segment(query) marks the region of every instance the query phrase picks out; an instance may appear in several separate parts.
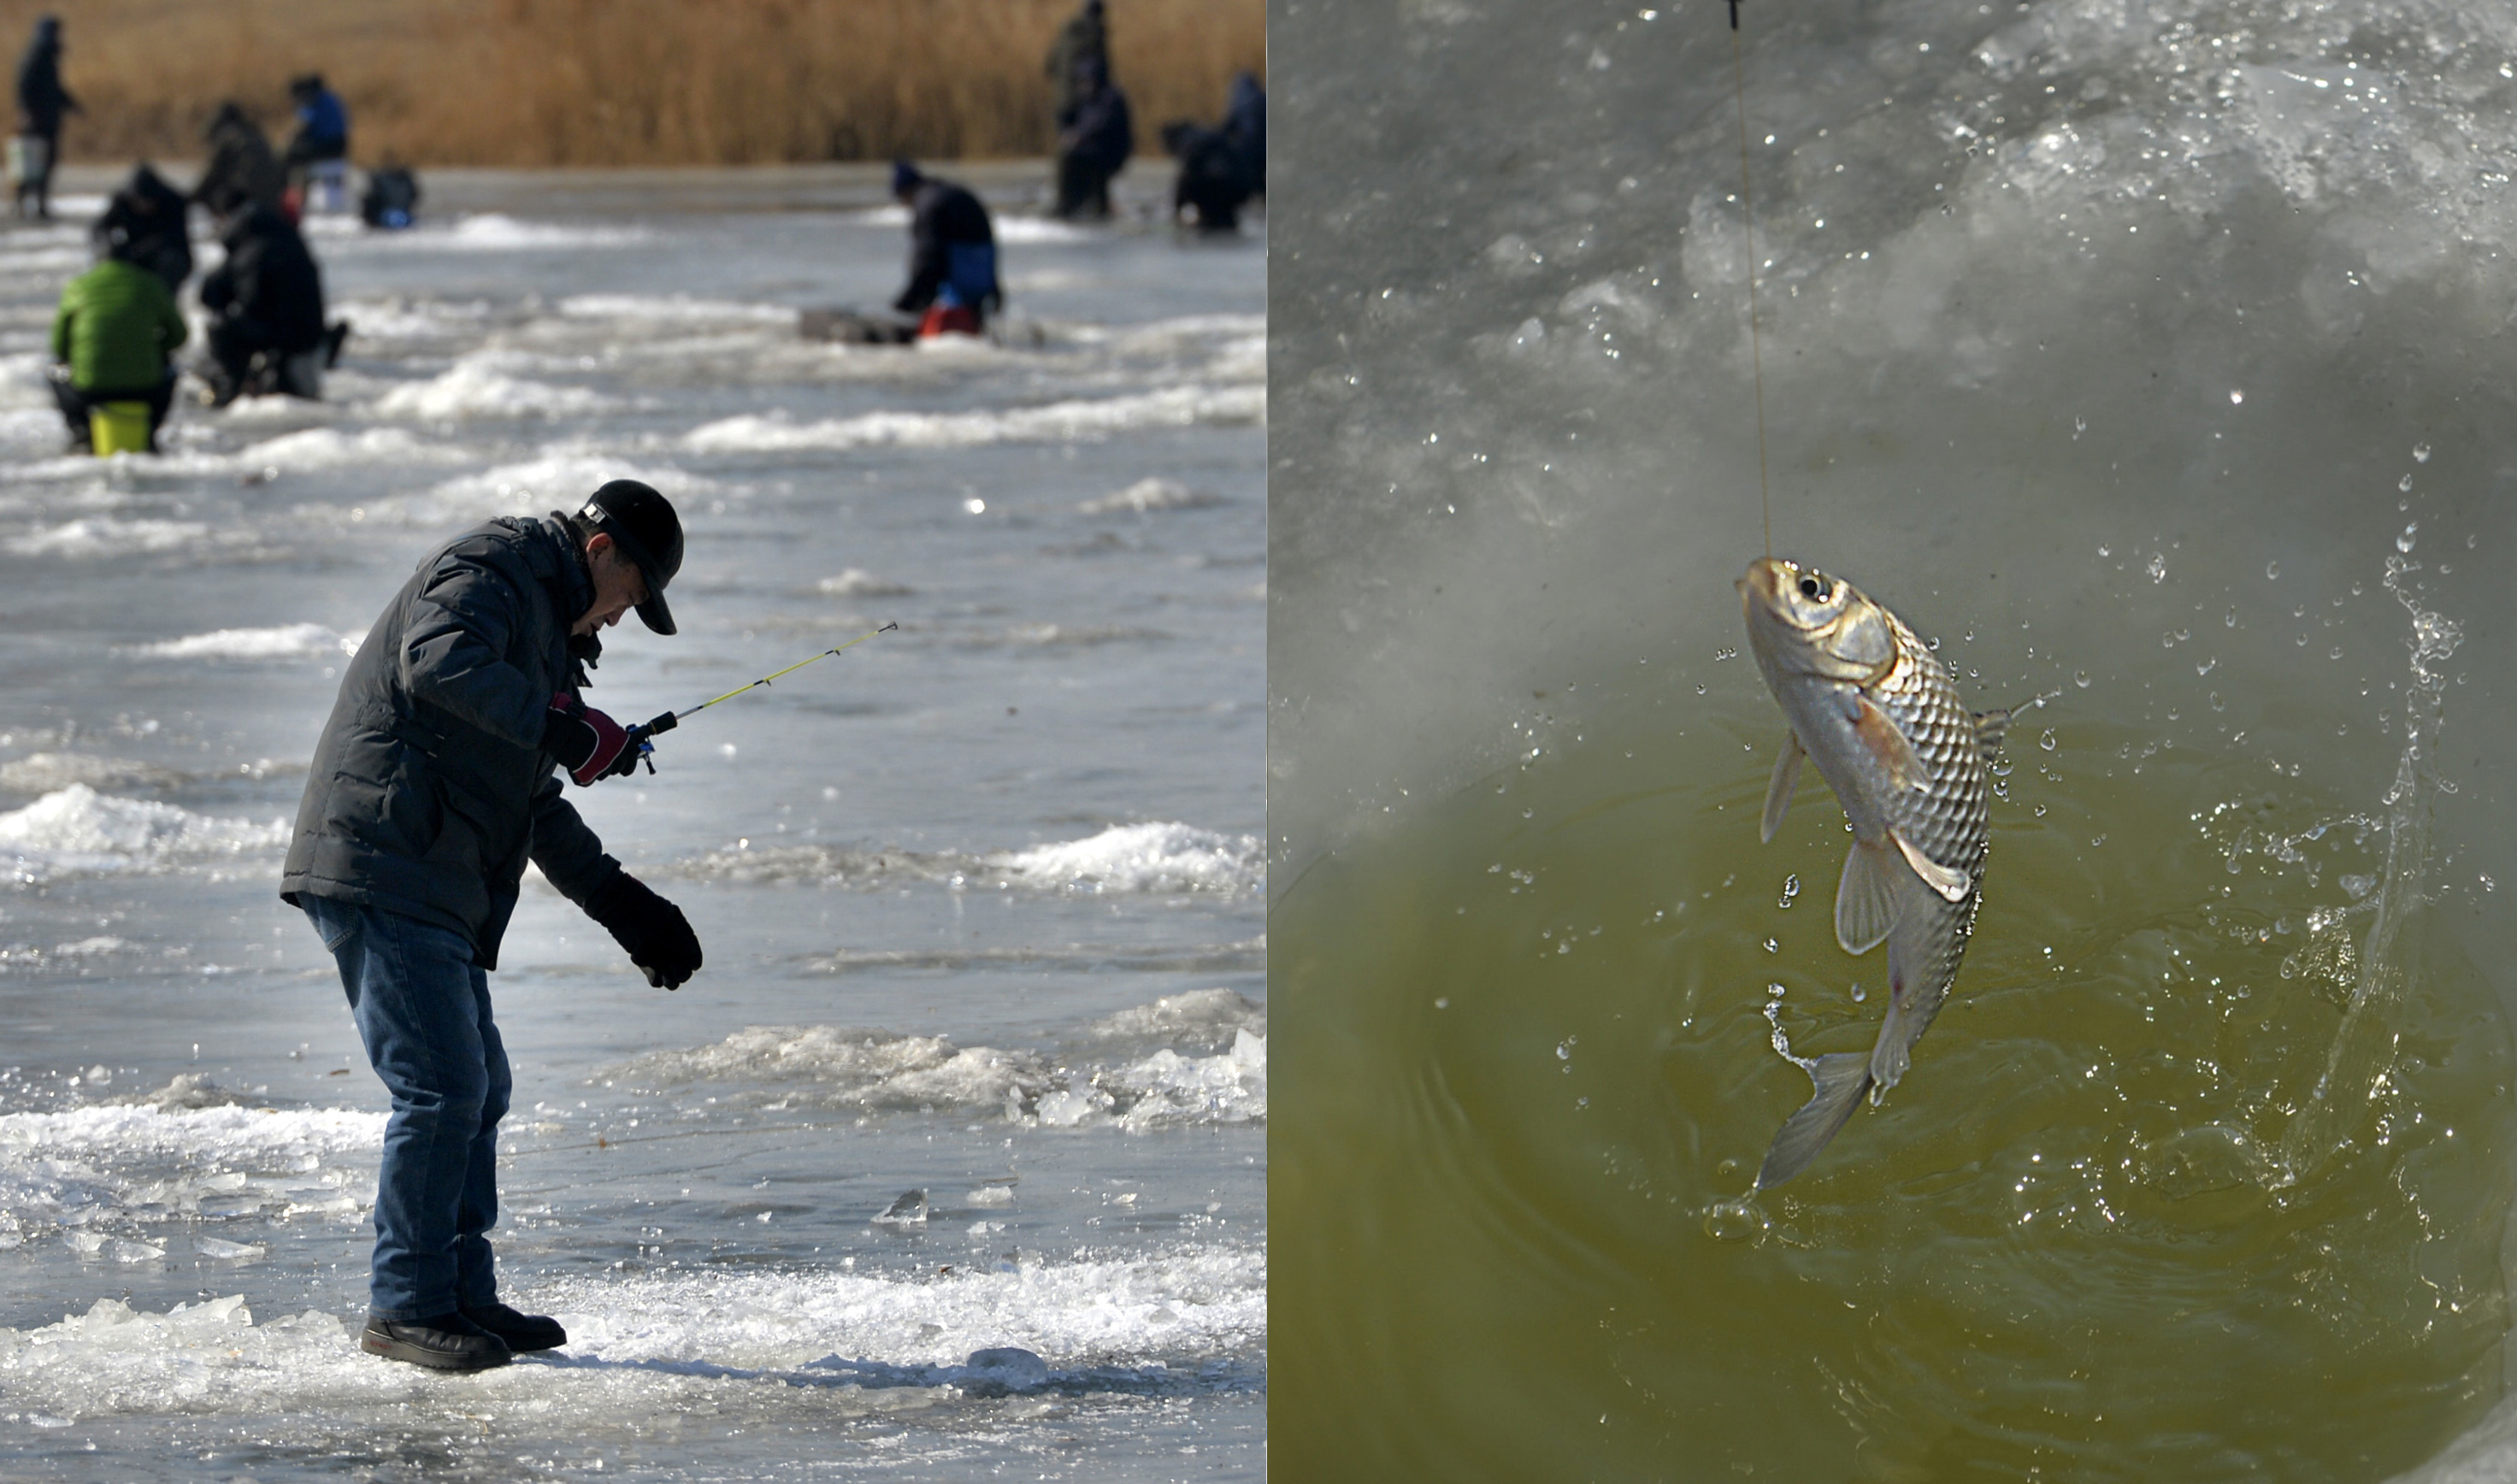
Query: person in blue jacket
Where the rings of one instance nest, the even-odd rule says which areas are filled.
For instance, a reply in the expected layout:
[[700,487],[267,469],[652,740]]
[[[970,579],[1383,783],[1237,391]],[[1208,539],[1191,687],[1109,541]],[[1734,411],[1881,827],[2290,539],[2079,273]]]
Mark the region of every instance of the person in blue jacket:
[[338,95],[328,88],[320,74],[309,73],[291,80],[290,91],[298,126],[284,152],[286,175],[299,210],[338,211],[345,208],[346,163],[349,151],[350,121],[348,111]]
[[925,175],[911,161],[899,160],[893,167],[892,188],[895,198],[912,209],[910,280],[893,307],[902,313],[921,316],[920,338],[941,333],[981,334],[989,313],[1002,306],[992,224],[988,210],[973,192],[958,184]]

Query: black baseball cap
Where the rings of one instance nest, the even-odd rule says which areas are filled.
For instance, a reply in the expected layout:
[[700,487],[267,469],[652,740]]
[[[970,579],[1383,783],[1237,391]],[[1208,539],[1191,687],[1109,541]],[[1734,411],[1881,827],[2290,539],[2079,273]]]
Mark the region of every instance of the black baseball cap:
[[623,554],[637,566],[647,581],[648,597],[635,608],[648,629],[667,636],[677,632],[663,590],[682,565],[684,546],[682,528],[669,502],[652,487],[634,480],[614,480],[597,488],[576,517],[594,530],[611,535]]

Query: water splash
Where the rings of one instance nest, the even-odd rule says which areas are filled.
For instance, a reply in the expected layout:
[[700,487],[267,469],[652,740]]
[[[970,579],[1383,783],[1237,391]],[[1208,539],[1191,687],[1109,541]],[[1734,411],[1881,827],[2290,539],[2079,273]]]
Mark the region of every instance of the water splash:
[[2439,783],[2433,761],[2448,679],[2443,667],[2463,639],[2459,624],[2423,606],[2411,576],[2423,568],[2408,557],[2409,538],[2386,561],[2385,588],[2410,615],[2410,681],[2403,717],[2404,742],[2393,781],[2383,796],[2384,867],[2373,886],[2363,885],[2355,911],[2368,914],[2343,1017],[2317,1083],[2282,1134],[2274,1183],[2286,1186],[2313,1173],[2348,1132],[2367,1102],[2385,1081],[2399,1039],[2393,1017],[2414,965],[2397,946],[2403,924],[2420,902],[2430,848],[2430,799]]

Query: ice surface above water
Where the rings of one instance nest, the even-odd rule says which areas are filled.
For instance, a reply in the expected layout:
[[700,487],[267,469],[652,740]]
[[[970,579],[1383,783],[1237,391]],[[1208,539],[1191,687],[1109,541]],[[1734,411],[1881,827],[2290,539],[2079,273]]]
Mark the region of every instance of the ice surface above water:
[[1256,836],[1229,836],[1173,822],[1112,827],[1088,838],[1039,847],[996,858],[993,863],[1033,884],[1086,892],[1230,892],[1257,889],[1264,883],[1261,843]]
[[1066,401],[1000,411],[930,413],[888,411],[800,424],[777,415],[743,414],[703,425],[684,436],[683,445],[695,451],[728,451],[819,448],[839,449],[892,445],[942,448],[1026,441],[1071,441],[1108,437],[1156,428],[1260,423],[1265,419],[1264,387],[1190,385],[1106,399]]
[[247,820],[207,818],[168,804],[103,794],[85,784],[71,784],[24,807],[0,816],[0,851],[12,856],[12,870],[21,881],[41,881],[71,873],[153,869],[184,862],[257,854],[285,846],[289,826],[279,819],[261,825]]
[[43,1429],[115,1415],[192,1411],[256,1414],[414,1399],[459,1384],[485,1405],[580,1411],[599,1424],[625,1407],[762,1380],[880,1391],[945,1386],[983,1395],[1027,1390],[1179,1395],[1254,1384],[1227,1357],[1264,1335],[1264,1256],[1250,1249],[1195,1249],[1125,1259],[975,1263],[924,1280],[826,1273],[653,1275],[624,1279],[567,1278],[539,1286],[532,1300],[560,1319],[572,1336],[568,1349],[455,1381],[365,1358],[341,1321],[318,1310],[258,1323],[240,1294],[147,1313],[109,1296],[52,1325],[0,1332],[0,1414]]
[[320,624],[299,623],[268,628],[225,629],[137,647],[130,652],[137,656],[170,658],[271,658],[336,657],[357,653],[362,636],[346,635]]
[[[1267,1115],[1264,1011],[1231,991],[1216,989],[1165,999],[1099,1022],[1090,1034],[1121,1054],[1103,1061],[1062,1055],[1053,1048],[958,1046],[944,1038],[830,1025],[749,1027],[713,1044],[644,1054],[599,1074],[642,1088],[662,1089],[697,1082],[731,1084],[750,1103],[774,1096],[779,1104],[897,1111],[965,1108],[997,1115],[1009,1124],[1052,1127],[1108,1126],[1131,1132],[1181,1125],[1257,1123]],[[1170,1041],[1142,1055],[1131,1053],[1153,1041]]]

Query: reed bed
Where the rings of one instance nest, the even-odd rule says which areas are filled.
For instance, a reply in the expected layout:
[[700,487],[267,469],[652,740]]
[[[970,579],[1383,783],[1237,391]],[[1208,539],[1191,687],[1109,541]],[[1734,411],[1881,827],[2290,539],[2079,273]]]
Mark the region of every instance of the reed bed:
[[[62,17],[64,81],[84,106],[64,131],[64,157],[94,162],[195,157],[203,125],[221,101],[235,99],[282,143],[292,125],[284,83],[298,72],[320,71],[351,107],[356,160],[509,167],[706,165],[1038,155],[1054,148],[1045,50],[1079,0],[0,0],[0,45],[21,45],[40,13]],[[1265,73],[1264,0],[1107,0],[1112,73],[1131,101],[1140,151],[1156,151],[1159,125],[1173,117],[1216,121],[1234,72]]]

